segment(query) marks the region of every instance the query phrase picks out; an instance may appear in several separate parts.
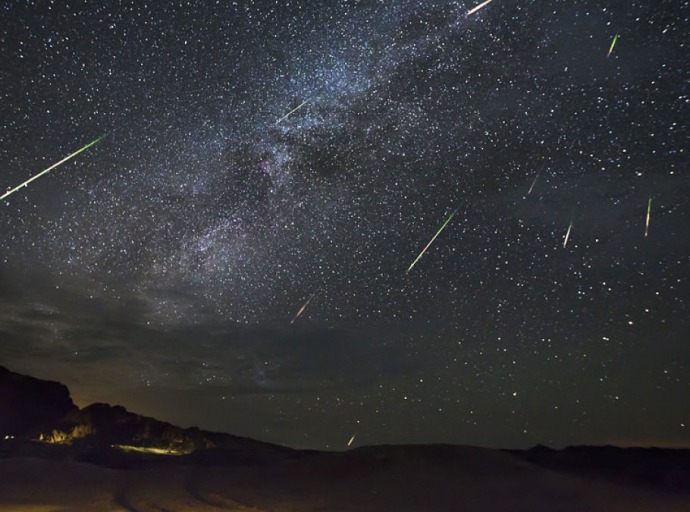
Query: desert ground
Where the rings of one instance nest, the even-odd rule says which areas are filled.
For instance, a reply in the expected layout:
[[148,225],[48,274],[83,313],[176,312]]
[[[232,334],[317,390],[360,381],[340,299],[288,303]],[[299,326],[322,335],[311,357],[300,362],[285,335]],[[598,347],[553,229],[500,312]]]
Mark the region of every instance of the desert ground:
[[128,468],[110,468],[72,460],[55,460],[23,456],[0,459],[0,511],[51,512],[79,511],[90,512],[127,511],[131,512],[292,511],[550,511],[627,511],[690,511],[690,494],[627,484],[545,468],[504,451],[461,446],[425,446],[387,447],[365,447],[342,453],[311,452],[271,461],[188,460],[172,457],[136,464]]

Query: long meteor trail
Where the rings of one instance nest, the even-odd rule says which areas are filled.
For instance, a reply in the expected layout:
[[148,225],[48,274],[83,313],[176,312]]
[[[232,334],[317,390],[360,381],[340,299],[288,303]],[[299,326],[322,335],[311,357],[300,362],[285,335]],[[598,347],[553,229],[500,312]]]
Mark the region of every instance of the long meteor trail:
[[0,200],[5,198],[17,191],[21,188],[26,186],[30,183],[62,164],[66,162],[95,144],[104,138],[107,135],[103,135],[75,152],[56,163],[52,165],[43,171],[37,174],[13,189],[7,191],[4,195],[0,196]]
[[405,273],[409,273],[410,271],[420,259],[426,251],[439,235],[445,228],[459,209],[458,207],[448,218],[437,232],[421,252],[416,259],[415,259]]
[[306,308],[319,291],[321,291],[320,287],[316,292],[314,292],[300,309],[290,323],[293,324]]
[[485,7],[487,5],[494,0],[487,0],[473,8],[466,13],[466,16],[469,16],[474,13]]
[[649,225],[650,221],[651,205],[652,198],[650,197],[648,202],[648,206],[646,218],[645,231],[645,237],[648,237]]
[[306,100],[303,102],[298,106],[290,111],[282,117],[277,120],[275,124],[277,125],[278,124],[287,118],[292,114],[304,106],[310,100]]

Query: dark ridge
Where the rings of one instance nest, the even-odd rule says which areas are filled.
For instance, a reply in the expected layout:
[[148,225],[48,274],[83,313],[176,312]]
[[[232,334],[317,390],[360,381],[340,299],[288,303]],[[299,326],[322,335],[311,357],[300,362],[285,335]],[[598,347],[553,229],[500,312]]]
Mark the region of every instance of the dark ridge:
[[228,434],[203,431],[195,427],[183,428],[149,417],[129,412],[123,406],[113,406],[103,403],[94,403],[84,408],[71,411],[55,423],[52,430],[41,434],[40,440],[51,443],[87,443],[93,445],[122,445],[143,448],[152,448],[179,453],[188,453],[196,450],[214,448],[268,450],[280,448],[274,445]]
[[527,450],[505,450],[534,464],[550,469],[577,474],[592,479],[604,479],[621,484],[638,487],[646,487],[690,494],[690,449],[676,449],[631,447],[625,448],[614,446],[571,446],[561,450],[556,450],[540,445]]

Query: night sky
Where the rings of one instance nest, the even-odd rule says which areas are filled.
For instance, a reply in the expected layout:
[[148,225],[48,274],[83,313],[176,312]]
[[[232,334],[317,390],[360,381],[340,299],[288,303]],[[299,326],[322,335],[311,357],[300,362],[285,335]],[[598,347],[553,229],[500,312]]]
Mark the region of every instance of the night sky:
[[[272,1],[9,1],[0,13],[0,190],[9,190],[100,137],[95,145],[0,201],[0,363],[12,370],[66,383],[77,405],[107,402],[183,426],[197,426],[301,448],[338,449],[365,444],[438,442],[510,448],[598,443],[690,447],[690,1],[496,0],[467,16],[479,2],[378,0]],[[410,271],[411,264],[456,209],[456,213]]]

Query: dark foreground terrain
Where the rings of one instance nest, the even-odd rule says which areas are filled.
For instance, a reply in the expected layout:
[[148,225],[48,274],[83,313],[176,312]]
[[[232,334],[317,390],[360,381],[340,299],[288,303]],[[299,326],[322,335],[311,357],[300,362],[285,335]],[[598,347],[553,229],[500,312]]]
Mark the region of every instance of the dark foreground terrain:
[[100,403],[80,410],[74,407],[65,386],[11,373],[0,366],[0,511],[56,512],[61,511],[160,511],[503,511],[690,511],[690,450],[678,450],[601,447],[575,447],[559,451],[538,447],[523,452],[447,445],[361,447],[347,452],[319,452],[294,450],[229,435],[180,428]]
[[666,481],[625,483],[626,472],[594,474],[590,471],[555,469],[528,461],[521,455],[496,450],[456,446],[381,446],[360,448],[344,453],[295,453],[257,460],[218,451],[194,456],[147,456],[128,462],[127,467],[110,467],[63,458],[15,456],[0,459],[0,511],[141,511],[426,511],[690,511],[690,494],[688,490],[688,470],[680,471]]

